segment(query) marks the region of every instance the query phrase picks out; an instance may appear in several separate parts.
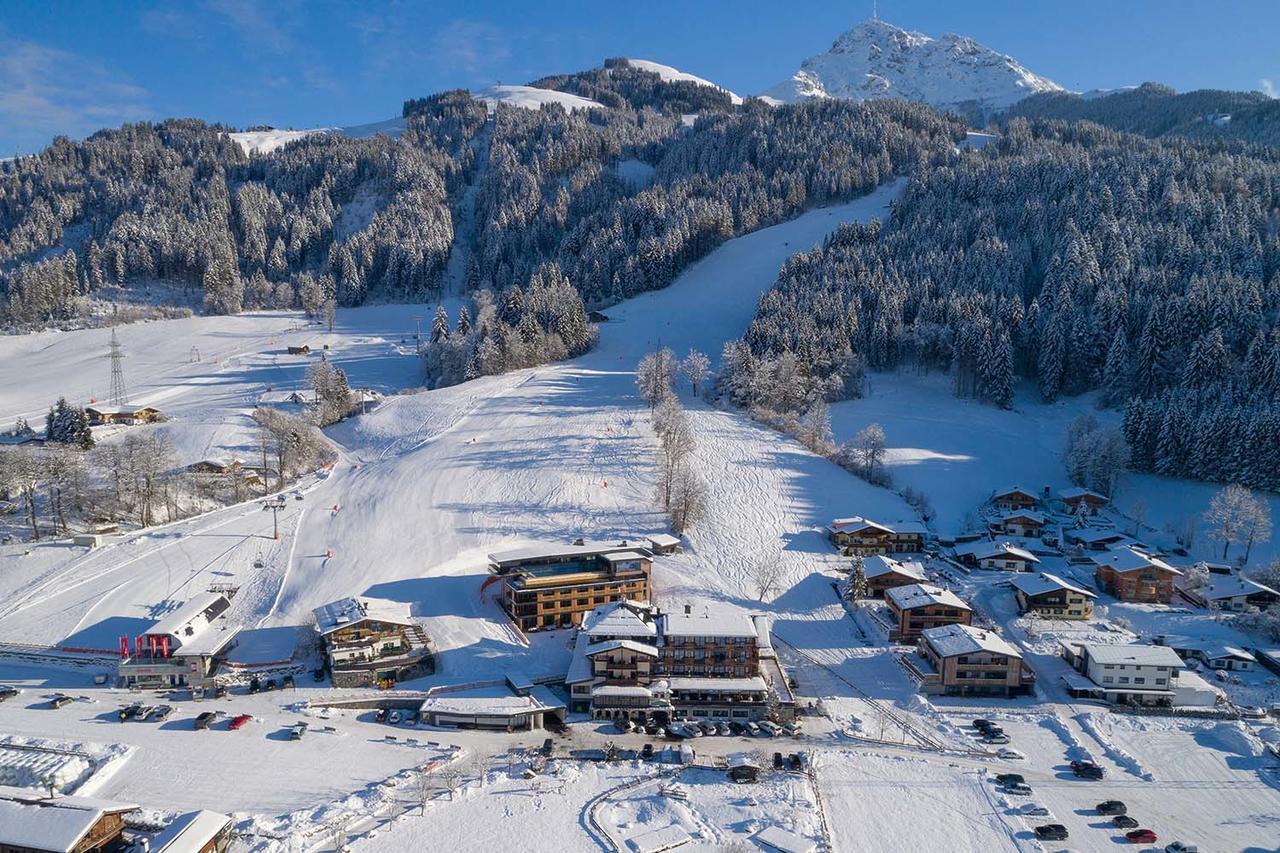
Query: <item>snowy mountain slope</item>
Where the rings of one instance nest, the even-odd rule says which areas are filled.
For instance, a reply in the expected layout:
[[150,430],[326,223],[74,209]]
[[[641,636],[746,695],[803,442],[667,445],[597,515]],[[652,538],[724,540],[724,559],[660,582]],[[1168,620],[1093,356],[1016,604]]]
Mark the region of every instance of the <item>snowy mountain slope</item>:
[[543,104],[556,103],[569,110],[603,108],[598,102],[572,94],[558,91],[527,86],[499,84],[489,87],[473,94],[475,98],[490,104],[491,111],[499,102],[529,109],[539,109]]
[[656,73],[665,81],[684,81],[706,86],[728,93],[733,104],[739,105],[743,102],[740,96],[729,90],[705,79],[679,70],[670,66],[647,60],[629,58],[625,61],[632,67],[642,70]]
[[317,133],[339,133],[355,138],[366,138],[382,133],[394,138],[398,137],[405,131],[405,121],[402,117],[365,124],[334,128],[316,128],[304,130],[273,129],[269,130],[235,132],[228,134],[248,154],[267,154],[295,141]]
[[772,103],[789,103],[821,97],[854,99],[899,98],[924,102],[942,110],[973,102],[987,109],[1003,109],[1031,94],[1064,90],[1059,84],[1031,72],[1009,56],[991,50],[966,37],[949,34],[936,39],[874,19],[864,21],[838,38],[828,52],[808,58],[793,76],[761,94]]

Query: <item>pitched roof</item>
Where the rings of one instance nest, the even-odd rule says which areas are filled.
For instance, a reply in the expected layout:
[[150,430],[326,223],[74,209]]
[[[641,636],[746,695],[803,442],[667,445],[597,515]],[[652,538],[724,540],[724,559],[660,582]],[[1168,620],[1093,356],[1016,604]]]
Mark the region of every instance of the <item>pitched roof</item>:
[[651,606],[642,602],[630,601],[621,601],[595,607],[584,619],[582,625],[582,633],[595,636],[616,637],[655,637],[658,628],[651,616],[652,610]]
[[230,607],[230,603],[224,594],[212,592],[202,592],[193,596],[177,608],[155,623],[146,633],[152,635],[169,635],[175,637],[180,641],[189,640],[201,633]]
[[1002,556],[1013,557],[1035,563],[1039,563],[1039,559],[1029,551],[1015,546],[1007,542],[980,541],[959,546],[955,549],[957,555],[969,555],[977,559],[983,559]]
[[996,499],[1014,494],[1020,494],[1031,498],[1038,501],[1039,496],[1036,491],[1026,489],[1017,485],[1013,485],[1006,488],[994,491],[992,498]]
[[1173,649],[1167,646],[1145,645],[1141,644],[1119,645],[1087,643],[1081,646],[1091,659],[1102,664],[1116,664],[1154,666],[1168,666],[1181,669],[1184,665],[1182,660]]
[[846,533],[869,529],[877,530],[888,533],[914,533],[923,535],[927,532],[925,527],[920,521],[902,520],[895,521],[888,525],[858,516],[834,519],[827,527],[827,531]]
[[150,849],[153,853],[200,853],[208,843],[231,824],[230,816],[207,810],[200,810],[178,816],[166,826],[164,830],[151,840]]
[[657,658],[658,650],[655,646],[630,640],[610,640],[586,646],[584,654],[589,657],[601,653],[621,649],[626,649]]
[[681,541],[680,538],[672,535],[659,533],[660,534],[652,534],[645,537],[654,547],[673,547],[679,545]]
[[1221,600],[1265,592],[1280,595],[1276,590],[1253,580],[1239,575],[1228,575],[1210,574],[1208,584],[1192,592],[1208,600]]
[[402,625],[413,625],[409,605],[405,603],[360,596],[346,598],[315,608],[313,612],[320,633],[326,635],[349,625],[366,619]]
[[937,604],[968,610],[972,609],[952,591],[928,584],[914,584],[906,586],[892,588],[886,591],[886,597],[901,610],[905,610]]
[[1013,586],[1029,596],[1035,596],[1054,591],[1061,590],[1073,591],[1091,598],[1096,598],[1095,593],[1080,586],[1069,582],[1056,575],[1044,572],[1033,574],[1029,573],[1016,575],[1011,581]]
[[506,564],[561,557],[566,558],[600,556],[616,553],[640,550],[639,539],[616,542],[599,542],[585,541],[581,544],[541,543],[490,553],[489,559],[492,564]]
[[1104,565],[1119,573],[1127,573],[1152,567],[1178,574],[1183,573],[1157,558],[1128,546],[1118,547],[1114,548],[1100,555],[1093,557],[1094,562],[1100,566]]
[[1074,500],[1086,497],[1094,497],[1105,503],[1110,501],[1105,495],[1086,489],[1077,487],[1061,490],[1057,494],[1059,498],[1065,501],[1070,500]]
[[136,810],[135,804],[78,796],[61,796],[49,798],[46,793],[30,788],[0,786],[0,843],[20,848],[26,847],[39,850],[72,851],[103,816]]
[[1013,657],[1021,657],[1017,649],[993,631],[964,625],[955,624],[925,629],[921,634],[929,646],[942,658],[980,652],[986,652]]
[[913,578],[922,582],[927,579],[922,564],[918,561],[901,561],[882,555],[874,555],[863,558],[863,568],[864,576],[868,579],[876,578],[891,573]]
[[1046,517],[1041,513],[1029,510],[1013,510],[1002,515],[1002,521],[1006,522],[1015,519],[1024,518],[1032,521],[1040,525],[1046,524]]

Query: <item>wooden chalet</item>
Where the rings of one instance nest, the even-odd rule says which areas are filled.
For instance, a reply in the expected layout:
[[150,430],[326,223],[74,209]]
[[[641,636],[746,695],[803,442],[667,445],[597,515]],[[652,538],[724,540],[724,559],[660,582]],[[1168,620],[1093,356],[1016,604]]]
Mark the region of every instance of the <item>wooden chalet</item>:
[[1126,601],[1161,603],[1171,603],[1174,593],[1174,580],[1183,573],[1159,559],[1135,548],[1126,546],[1092,557],[1097,566],[1096,577],[1098,586],[1117,598]]
[[889,589],[884,595],[895,623],[889,638],[892,642],[914,643],[924,630],[942,625],[959,624],[969,625],[972,621],[972,609],[953,592],[930,584],[916,584]]
[[1073,515],[1084,516],[1094,516],[1111,501],[1106,496],[1083,488],[1073,488],[1058,492],[1058,498],[1064,505],[1067,511]]
[[873,555],[863,559],[863,572],[866,579],[868,596],[883,597],[889,589],[927,582],[927,578],[922,564],[915,560],[900,561],[884,555]]
[[1095,593],[1052,574],[1043,572],[1035,574],[1021,574],[1011,580],[1020,612],[1034,612],[1049,618],[1072,620],[1087,620],[1093,616]]
[[48,792],[29,788],[0,786],[0,850],[4,853],[113,853],[124,850],[124,815],[139,808],[134,804],[79,796],[48,796]]
[[1035,492],[1016,485],[996,491],[992,496],[990,500],[996,509],[1007,512],[1032,510],[1039,506],[1040,496]]
[[862,517],[852,517],[834,520],[827,528],[828,539],[847,556],[859,555],[866,556],[896,553],[918,553],[923,551],[925,528],[918,522],[896,522],[891,525],[879,523]]
[[150,406],[121,405],[113,406],[95,404],[84,408],[91,426],[112,425],[135,425],[155,422],[161,418],[161,412],[158,408]]

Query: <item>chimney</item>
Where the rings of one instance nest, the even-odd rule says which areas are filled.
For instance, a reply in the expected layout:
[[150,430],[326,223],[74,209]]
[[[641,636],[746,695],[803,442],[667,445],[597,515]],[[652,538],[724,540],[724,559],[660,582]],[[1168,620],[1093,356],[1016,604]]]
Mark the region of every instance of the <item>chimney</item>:
[[580,547],[585,545],[584,538],[579,537],[572,543],[574,546],[578,546]]

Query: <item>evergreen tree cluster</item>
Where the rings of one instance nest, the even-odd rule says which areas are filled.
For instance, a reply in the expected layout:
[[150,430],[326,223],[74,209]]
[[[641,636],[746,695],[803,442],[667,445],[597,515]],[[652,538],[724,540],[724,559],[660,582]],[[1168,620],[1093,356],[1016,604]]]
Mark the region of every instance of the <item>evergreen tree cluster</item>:
[[89,417],[84,409],[69,404],[65,397],[60,397],[50,409],[46,417],[46,442],[69,445],[82,449],[88,449],[95,444],[90,428]]
[[1120,91],[1099,97],[1086,97],[1073,93],[1055,92],[1033,95],[1020,101],[1007,111],[1005,118],[1051,119],[1094,122],[1113,129],[1137,133],[1150,137],[1173,136],[1280,145],[1280,101],[1258,91],[1195,90],[1179,94],[1169,87],[1153,83],[1146,83],[1134,89]]
[[552,75],[532,82],[533,87],[562,91],[592,100],[612,109],[628,108],[638,111],[648,109],[674,115],[733,111],[731,96],[724,90],[691,81],[665,80],[657,73],[632,66],[626,58],[610,58],[605,61],[603,67],[573,74]]

